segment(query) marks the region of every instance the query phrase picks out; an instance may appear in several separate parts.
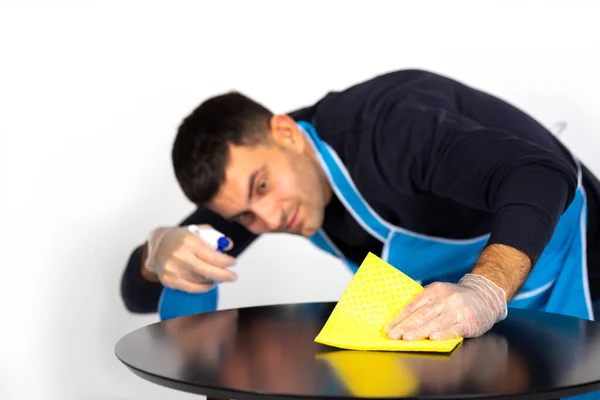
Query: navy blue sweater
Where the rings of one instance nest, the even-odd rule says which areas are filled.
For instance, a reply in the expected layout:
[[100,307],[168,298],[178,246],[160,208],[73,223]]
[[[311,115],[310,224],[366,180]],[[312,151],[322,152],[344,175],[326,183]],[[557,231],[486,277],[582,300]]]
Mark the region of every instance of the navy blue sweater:
[[[420,70],[403,70],[380,75],[338,92],[331,92],[314,104],[289,113],[294,119],[309,121],[315,126],[319,136],[337,152],[363,197],[377,213],[392,224],[423,234],[464,240],[491,232],[489,242],[509,245],[526,253],[535,263],[550,239],[560,216],[572,200],[577,187],[576,165],[568,151],[546,128],[522,111],[502,100],[446,77]],[[380,255],[382,244],[364,231],[334,196],[326,211],[323,228],[340,250],[359,265],[369,251]],[[128,309],[134,312],[155,312],[161,285],[144,281],[140,274],[140,246],[131,255],[122,280],[122,295]],[[584,167],[583,181],[589,205],[588,250],[588,269],[594,277],[600,270],[599,241],[597,223],[597,206],[600,199],[600,182]],[[239,225],[228,222],[200,206],[182,225],[208,223],[232,238],[236,245],[230,254],[238,256],[256,237]],[[599,297],[597,278],[590,277],[593,297]]]

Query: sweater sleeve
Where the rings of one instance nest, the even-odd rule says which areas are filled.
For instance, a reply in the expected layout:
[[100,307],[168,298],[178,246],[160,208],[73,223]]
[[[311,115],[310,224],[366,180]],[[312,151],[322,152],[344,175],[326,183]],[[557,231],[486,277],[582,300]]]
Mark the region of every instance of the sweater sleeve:
[[400,111],[389,115],[376,132],[375,153],[386,180],[399,192],[413,192],[426,193],[446,198],[473,208],[492,213],[491,233],[488,244],[503,244],[525,252],[534,264],[550,240],[560,217],[573,199],[577,186],[577,170],[566,159],[533,142],[503,130],[482,126],[470,120],[439,111],[406,112]]
[[[127,310],[134,313],[153,313],[157,311],[158,307],[158,303],[163,287],[160,283],[149,282],[144,279],[141,274],[141,259],[143,244],[141,244],[134,249],[129,258],[121,279],[121,298]],[[184,226],[192,224],[209,224],[233,240],[235,246],[227,253],[235,257],[239,256],[257,237],[239,224],[230,222],[222,218],[218,215],[203,207],[199,207],[195,211],[180,222],[179,226]]]

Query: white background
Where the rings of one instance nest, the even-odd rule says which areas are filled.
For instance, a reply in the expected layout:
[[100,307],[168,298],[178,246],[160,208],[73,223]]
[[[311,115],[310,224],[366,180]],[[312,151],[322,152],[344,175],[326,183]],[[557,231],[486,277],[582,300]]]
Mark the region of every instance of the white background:
[[[241,90],[280,113],[312,102],[325,93],[397,68],[425,68],[452,76],[509,100],[549,125],[565,120],[569,127],[560,136],[594,172],[600,172],[600,117],[598,105],[600,58],[599,2],[592,1],[364,1],[360,2],[146,1],[50,2],[0,2],[0,62],[1,258],[0,399],[186,399],[192,396],[156,386],[133,375],[114,357],[113,346],[120,336],[156,320],[156,316],[133,316],[124,309],[119,296],[119,279],[131,251],[155,225],[176,223],[192,209],[176,185],[170,165],[170,147],[180,119],[206,97],[231,89]],[[240,281],[223,289],[222,307],[316,300],[336,300],[350,278],[341,263],[316,250],[302,239],[274,235],[260,240],[239,260]]]

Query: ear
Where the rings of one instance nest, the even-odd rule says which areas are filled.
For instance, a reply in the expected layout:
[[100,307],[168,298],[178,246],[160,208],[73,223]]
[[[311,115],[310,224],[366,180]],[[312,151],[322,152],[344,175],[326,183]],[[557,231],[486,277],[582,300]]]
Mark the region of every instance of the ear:
[[303,133],[300,130],[294,119],[287,115],[283,114],[276,114],[271,119],[270,124],[271,134],[275,142],[280,146],[299,153],[303,152],[307,143]]

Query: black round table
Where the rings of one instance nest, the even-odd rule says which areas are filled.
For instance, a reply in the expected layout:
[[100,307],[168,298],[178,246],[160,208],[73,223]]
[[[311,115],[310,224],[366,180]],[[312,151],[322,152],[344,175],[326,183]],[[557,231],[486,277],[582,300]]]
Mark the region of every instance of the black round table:
[[265,399],[403,399],[407,398],[420,399],[554,399],[600,390],[600,324],[559,315],[512,309],[507,319],[495,325],[491,331],[477,339],[465,339],[452,353],[444,354],[356,351],[338,349],[315,343],[314,339],[333,310],[335,303],[308,303],[244,308],[188,316],[152,324],[129,333],[119,340],[115,347],[115,354],[131,371],[143,378],[160,385],[213,398],[242,400]]

